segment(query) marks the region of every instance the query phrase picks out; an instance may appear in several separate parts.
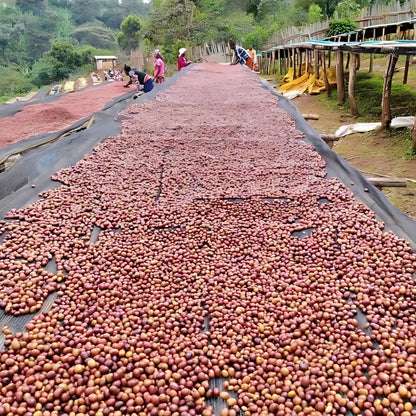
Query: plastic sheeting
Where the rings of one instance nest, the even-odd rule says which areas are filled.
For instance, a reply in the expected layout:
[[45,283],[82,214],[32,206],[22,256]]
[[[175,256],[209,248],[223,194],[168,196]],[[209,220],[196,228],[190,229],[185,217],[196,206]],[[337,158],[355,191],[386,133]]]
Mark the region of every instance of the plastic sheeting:
[[[375,122],[371,123],[359,123],[347,125],[340,126],[335,133],[335,137],[343,137],[350,134],[359,133],[363,133],[375,130],[376,129],[381,126],[381,122]],[[412,128],[414,124],[415,120],[415,116],[407,116],[405,117],[399,117],[393,118],[390,124],[390,128]]]
[[[304,65],[302,69],[303,75],[300,77],[294,79],[294,69],[290,68],[283,80],[283,84],[277,90],[288,99],[292,99],[304,93],[314,94],[318,94],[326,90],[323,74],[323,69],[320,67],[319,74],[319,79],[315,79],[315,75],[307,72],[306,73]],[[336,75],[335,68],[329,66],[326,70],[328,82],[331,88],[336,86]]]

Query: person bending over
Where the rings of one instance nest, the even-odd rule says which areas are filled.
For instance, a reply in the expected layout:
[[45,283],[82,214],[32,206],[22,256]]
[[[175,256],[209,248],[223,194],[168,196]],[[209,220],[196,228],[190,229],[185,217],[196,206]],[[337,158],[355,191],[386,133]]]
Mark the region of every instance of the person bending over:
[[230,44],[230,48],[234,51],[234,56],[233,61],[230,65],[235,65],[239,63],[239,64],[248,66],[252,71],[253,67],[253,60],[245,49],[241,47],[236,45],[235,41],[230,41],[229,46]]
[[138,69],[131,69],[131,67],[125,64],[124,69],[126,74],[130,78],[128,82],[124,87],[128,88],[132,83],[137,83],[137,88],[140,92],[142,89],[145,93],[150,92],[153,88],[153,81],[151,77],[145,73],[137,70]]

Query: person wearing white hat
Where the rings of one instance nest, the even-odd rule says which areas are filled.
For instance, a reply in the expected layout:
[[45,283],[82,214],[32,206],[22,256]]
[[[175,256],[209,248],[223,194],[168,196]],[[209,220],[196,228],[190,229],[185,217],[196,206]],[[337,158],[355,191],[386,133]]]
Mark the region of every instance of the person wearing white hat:
[[187,50],[185,49],[187,48],[181,48],[179,49],[178,66],[178,71],[179,71],[183,68],[191,64],[193,62],[187,60],[185,56]]

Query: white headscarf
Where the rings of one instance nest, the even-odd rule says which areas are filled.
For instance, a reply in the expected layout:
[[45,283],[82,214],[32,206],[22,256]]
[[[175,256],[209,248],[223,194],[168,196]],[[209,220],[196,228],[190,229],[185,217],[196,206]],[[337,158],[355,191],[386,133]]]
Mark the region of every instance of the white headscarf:
[[186,52],[188,50],[185,48],[180,48],[179,51],[179,56],[180,56]]

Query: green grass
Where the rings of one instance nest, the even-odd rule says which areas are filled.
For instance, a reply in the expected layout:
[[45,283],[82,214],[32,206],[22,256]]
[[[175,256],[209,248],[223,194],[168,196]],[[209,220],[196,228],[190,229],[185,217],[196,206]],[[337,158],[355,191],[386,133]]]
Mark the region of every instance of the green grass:
[[[379,120],[381,113],[381,107],[383,87],[384,80],[381,76],[368,73],[357,72],[357,79],[355,89],[356,102],[361,119],[370,121]],[[416,91],[409,86],[397,82],[393,82],[391,96],[391,117],[416,115]],[[322,102],[327,101],[328,106],[332,108],[337,105],[337,93],[334,89],[329,99],[326,94],[321,94],[319,98]],[[338,107],[346,113],[349,113],[349,107],[347,89],[346,85],[346,101],[344,105]]]
[[412,153],[412,134],[410,129],[389,129],[386,134],[386,136],[390,141],[390,151],[392,156],[396,158],[410,160],[416,160],[416,155]]

